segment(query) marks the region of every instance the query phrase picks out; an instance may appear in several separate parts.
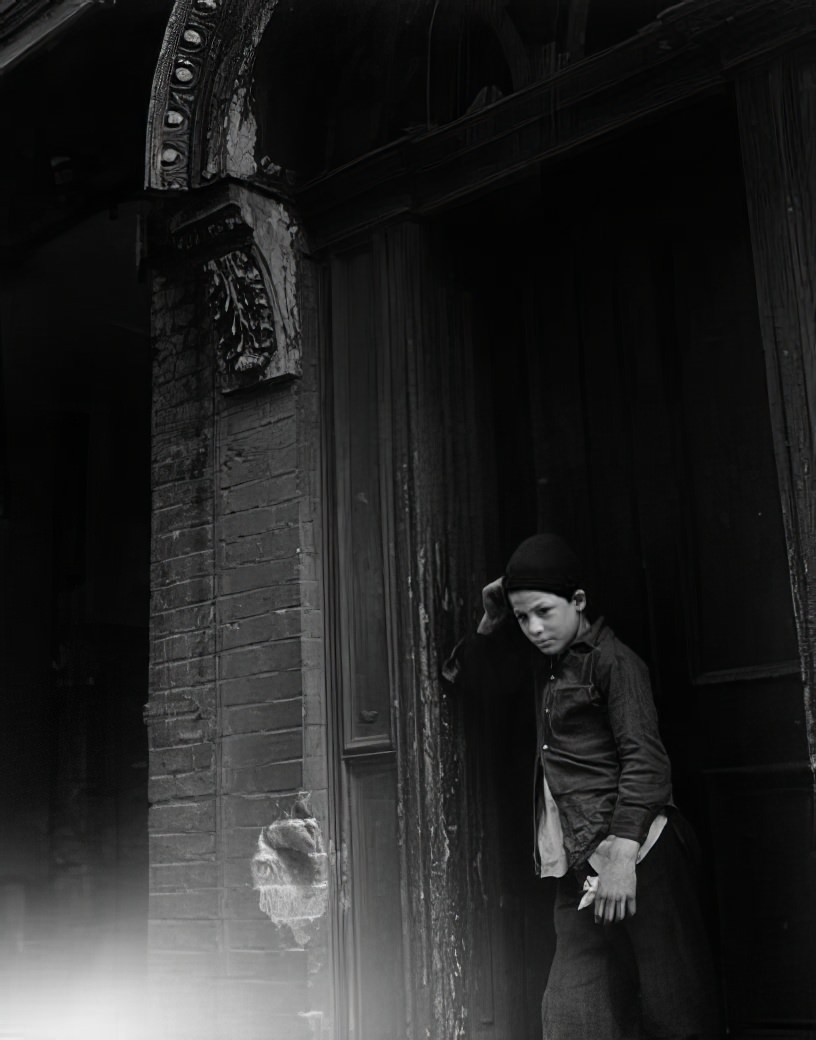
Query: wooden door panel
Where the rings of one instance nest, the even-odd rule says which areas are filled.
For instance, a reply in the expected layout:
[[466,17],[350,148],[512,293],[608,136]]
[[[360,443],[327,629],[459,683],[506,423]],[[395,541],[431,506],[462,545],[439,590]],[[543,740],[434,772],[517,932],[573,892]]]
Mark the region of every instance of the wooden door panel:
[[788,571],[769,421],[765,375],[747,236],[733,232],[729,239],[708,235],[704,250],[698,240],[677,242],[674,257],[680,369],[687,534],[695,586],[692,666],[697,679],[702,674],[798,660]]
[[386,570],[383,531],[384,492],[380,448],[382,393],[381,354],[375,333],[376,323],[373,263],[370,250],[357,250],[335,260],[332,271],[332,299],[334,454],[338,572],[342,577],[338,590],[338,629],[343,687],[343,741],[346,752],[392,748],[391,691],[388,651]]
[[[506,862],[521,862],[531,879],[529,799],[521,800],[520,857],[502,841],[506,816],[498,802],[530,784],[528,755],[524,755],[522,784],[491,755],[499,724],[508,727],[508,706],[495,688],[490,704],[477,699],[450,707],[439,703],[438,664],[462,628],[463,604],[451,602],[454,575],[479,553],[490,507],[484,508],[485,454],[474,450],[487,436],[476,430],[478,398],[491,392],[473,386],[473,359],[484,347],[482,332],[474,329],[469,292],[449,283],[453,269],[436,261],[424,231],[410,225],[376,236],[372,243],[334,256],[331,265],[333,468],[336,540],[335,589],[338,804],[343,807],[341,871],[337,929],[341,939],[341,985],[348,995],[343,1024],[349,1040],[392,1040],[432,1014],[439,1035],[454,1035],[449,1023],[466,1019],[469,1040],[533,1040],[538,1034],[540,989],[530,1014],[525,997],[526,970],[535,964],[525,953],[527,895],[507,879]],[[448,539],[460,548],[460,558],[448,569],[444,548]],[[450,711],[464,732],[452,735]],[[515,747],[501,752],[521,764]],[[431,804],[428,791],[436,790],[439,804]],[[431,626],[438,645],[428,648]]]
[[803,766],[800,770],[773,774],[743,772],[722,777],[712,786],[711,809],[716,833],[723,838],[717,850],[722,867],[718,873],[718,899],[721,916],[722,961],[729,1022],[734,1036],[761,1035],[748,1032],[752,1027],[770,1037],[785,1035],[782,1030],[800,1028],[804,1037],[812,1012],[814,970],[809,941],[816,923],[809,895],[809,851],[812,841],[812,819],[807,771]]
[[349,1036],[358,1040],[403,1040],[405,1029],[405,979],[403,971],[403,940],[402,910],[398,881],[400,869],[396,805],[396,767],[394,762],[360,760],[352,763],[349,768],[350,840],[350,858],[353,868],[350,884],[352,913],[354,920],[355,999],[352,1009]]
[[603,232],[596,230],[580,237],[578,248],[580,259],[577,267],[579,326],[579,349],[583,360],[582,371],[586,452],[592,539],[590,546],[593,582],[590,601],[593,616],[603,612],[616,629],[626,633],[625,639],[642,653],[648,655],[648,601],[644,587],[634,468],[634,415],[631,380],[632,374],[620,328],[620,303],[610,242],[604,241]]
[[[797,898],[797,877],[807,860],[804,721],[791,600],[746,228],[738,221],[701,212],[680,227],[670,225],[659,235],[629,236],[617,264],[622,363],[628,371],[633,419],[633,493],[636,499],[641,553],[653,610],[659,603],[675,625],[652,624],[650,660],[660,693],[661,717],[680,780],[678,794],[705,841],[708,885],[716,885],[725,1006],[730,1025],[792,1022],[805,1013],[804,989],[779,984],[780,973],[804,980],[795,966],[808,958],[807,926],[793,926],[789,913]],[[674,299],[668,299],[660,279],[671,279]],[[774,851],[781,868],[769,884]],[[662,451],[663,469],[654,474]]]
[[406,1026],[402,893],[398,823],[397,767],[393,736],[392,621],[390,617],[386,525],[388,474],[382,458],[380,433],[384,403],[381,344],[378,340],[374,267],[370,246],[338,255],[331,264],[331,365],[328,373],[330,406],[331,500],[336,505],[327,523],[333,544],[331,621],[334,635],[332,657],[337,663],[332,685],[334,804],[339,815],[336,920],[338,1036],[353,1040],[403,1040]]
[[698,735],[703,761],[710,770],[754,769],[759,773],[774,765],[805,762],[806,751],[804,707],[800,674],[786,676],[758,677],[742,677],[730,682],[721,681],[700,686],[694,691],[700,717]]

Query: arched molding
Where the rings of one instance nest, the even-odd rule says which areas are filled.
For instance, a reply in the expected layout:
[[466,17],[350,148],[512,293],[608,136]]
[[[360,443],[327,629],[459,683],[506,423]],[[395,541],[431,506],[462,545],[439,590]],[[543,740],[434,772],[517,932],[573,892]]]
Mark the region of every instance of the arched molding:
[[252,171],[251,140],[241,141],[252,133],[247,82],[258,43],[279,0],[176,0],[168,22],[154,78],[148,122],[146,154],[146,186],[152,189],[185,191],[224,175],[249,175]]
[[297,272],[302,243],[297,223],[284,201],[254,193],[249,182],[254,169],[254,118],[247,100],[256,49],[278,0],[176,0],[169,21],[154,79],[147,138],[147,188],[185,193],[210,183],[211,189],[180,206],[169,225],[173,246],[201,269],[215,342],[219,386],[225,393],[300,375],[300,335],[297,296]]
[[[146,185],[149,189],[186,191],[225,177],[247,181],[259,176],[268,184],[267,170],[257,168],[255,113],[253,107],[254,64],[259,45],[281,0],[175,0],[155,71],[148,121],[146,156]],[[468,0],[454,0],[445,11],[447,18],[468,17],[486,26],[506,59],[514,91],[529,85],[536,63],[499,2],[472,3]],[[305,16],[310,13],[309,4],[300,0]],[[277,161],[274,153],[268,160]]]

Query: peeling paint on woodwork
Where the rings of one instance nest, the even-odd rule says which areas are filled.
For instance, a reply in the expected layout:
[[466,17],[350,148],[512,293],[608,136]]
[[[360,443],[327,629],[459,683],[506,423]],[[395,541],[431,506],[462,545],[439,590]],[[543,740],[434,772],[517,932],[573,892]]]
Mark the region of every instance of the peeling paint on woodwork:
[[341,843],[340,903],[341,910],[345,913],[351,909],[351,900],[350,896],[351,886],[351,879],[349,875],[349,850],[347,840],[344,838]]
[[275,292],[272,304],[283,335],[284,350],[291,351],[298,341],[300,332],[300,320],[297,294],[298,282],[297,258],[301,250],[301,235],[299,226],[285,206],[266,197],[243,191],[238,199],[243,217],[253,230],[257,246],[266,263]]
[[247,88],[242,87],[233,95],[227,116],[226,153],[224,160],[225,170],[228,175],[241,179],[252,177],[257,171],[256,155],[257,133],[257,126],[254,114],[247,104]]
[[287,925],[299,945],[304,946],[314,932],[316,922],[325,915],[328,901],[328,857],[324,849],[319,824],[308,808],[309,792],[301,792],[291,815],[284,815],[263,828],[258,839],[257,850],[251,862],[253,886],[259,893],[259,908],[277,925]]
[[[807,747],[814,799],[816,794],[816,639],[813,620],[816,615],[816,593],[811,576],[816,549],[816,493],[809,468],[814,452],[814,339],[814,266],[812,246],[816,216],[812,202],[814,155],[811,144],[814,115],[814,67],[812,57],[804,54],[785,58],[737,81],[737,99],[761,327],[765,353],[768,394],[802,674]],[[790,214],[792,198],[799,212],[796,220],[784,219],[783,210]],[[803,199],[812,200],[810,205],[799,207]]]
[[[428,903],[432,940],[429,961],[422,964],[423,978],[431,990],[431,1018],[441,1035],[457,1038],[465,1035],[467,1009],[461,998],[463,976],[461,940],[449,893],[458,861],[453,844],[456,839],[456,824],[448,821],[450,778],[446,774],[440,747],[444,725],[437,678],[437,611],[444,594],[442,555],[427,529],[424,538],[414,549],[414,565],[409,573],[409,601],[413,599],[415,624],[411,653],[416,675],[419,717],[413,743],[421,747],[419,772],[427,798],[435,804],[433,813],[422,812],[429,867],[426,893],[423,885],[414,896],[420,907]],[[413,453],[414,473],[407,478],[414,484],[423,468],[418,455]]]
[[250,38],[244,44],[240,71],[236,80],[237,85],[229,101],[225,123],[226,135],[222,147],[225,154],[217,154],[217,143],[210,138],[211,147],[207,162],[207,170],[210,175],[226,174],[240,178],[249,178],[258,172],[259,160],[257,153],[257,123],[253,107],[253,78],[255,54],[277,5],[276,0],[266,4],[257,17],[257,21],[250,24]]
[[318,1040],[325,1035],[324,1024],[324,1016],[322,1012],[314,1011],[302,1012],[298,1013],[298,1019],[305,1023],[308,1029],[311,1040]]
[[[151,188],[184,190],[225,175],[244,176],[255,171],[255,135],[250,103],[255,52],[277,6],[277,0],[174,0],[154,78],[148,124],[146,185]],[[161,159],[168,147],[176,154],[173,163]]]

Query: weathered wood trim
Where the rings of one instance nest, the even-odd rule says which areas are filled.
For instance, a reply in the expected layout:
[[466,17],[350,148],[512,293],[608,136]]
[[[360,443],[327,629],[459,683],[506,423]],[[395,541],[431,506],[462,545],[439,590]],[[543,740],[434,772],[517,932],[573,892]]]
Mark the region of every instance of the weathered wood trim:
[[[326,226],[326,242],[348,236],[353,229],[407,212],[426,212],[486,189],[531,164],[550,158],[727,82],[732,70],[793,42],[814,30],[814,13],[810,0],[698,0],[671,6],[654,23],[621,44],[586,59],[570,63],[542,81],[444,127],[401,140],[309,184],[302,192],[304,206]],[[236,141],[231,109],[247,105],[255,51],[278,0],[175,0],[155,73],[147,136],[146,181],[149,188],[187,190],[234,173],[230,153],[251,147],[249,141]],[[573,45],[579,44],[587,6],[582,0],[573,4],[569,32]],[[242,178],[254,179],[254,155],[239,161]]]
[[737,100],[754,259],[760,324],[765,352],[770,411],[804,688],[809,764],[816,784],[816,478],[814,462],[816,447],[816,184],[816,49],[812,46],[737,79]]
[[43,46],[54,43],[56,37],[86,15],[102,6],[101,0],[65,0],[61,3],[54,3],[47,0],[27,0],[11,7],[9,12],[0,17],[0,38],[3,42],[0,48],[0,76],[10,71]]
[[416,976],[415,964],[417,959],[415,936],[406,924],[414,918],[414,890],[418,888],[412,854],[412,816],[405,813],[406,782],[404,752],[406,736],[404,714],[401,709],[400,678],[402,669],[399,603],[399,575],[397,559],[396,472],[395,439],[397,432],[394,422],[392,404],[395,358],[391,348],[389,290],[389,269],[385,244],[381,236],[375,236],[373,244],[376,266],[376,292],[381,303],[377,310],[376,339],[381,346],[378,391],[383,406],[379,416],[380,463],[383,493],[381,508],[385,581],[388,592],[387,616],[390,689],[394,706],[392,720],[397,761],[397,782],[401,909],[403,924],[402,952],[405,1001],[405,1037],[410,1038],[421,1036],[416,1022],[427,1021],[427,1007],[421,1002],[418,1008],[414,983]]
[[325,676],[328,759],[329,854],[331,882],[329,887],[330,945],[332,964],[334,1036],[341,1040],[348,1020],[348,947],[350,940],[345,923],[345,915],[348,905],[348,865],[344,834],[344,822],[347,816],[344,798],[342,747],[342,704],[340,687],[341,663],[338,615],[336,605],[339,601],[337,526],[327,520],[337,514],[334,447],[334,395],[328,270],[324,268],[319,284],[318,296],[320,360],[321,468],[321,496],[327,521],[323,526],[322,576],[326,608],[324,612],[324,639],[326,647],[326,671]]
[[760,784],[764,778],[789,777],[807,781],[810,777],[810,772],[806,763],[782,762],[783,763],[754,764],[743,766],[728,766],[707,768],[702,771],[705,776],[714,777],[731,777],[750,778],[756,784]]
[[302,186],[297,192],[298,205],[317,233],[310,238],[313,247],[328,245],[383,222],[406,216],[430,214],[509,182],[537,164],[543,164],[708,92],[729,87],[736,70],[815,33],[816,13],[807,1],[759,2],[682,4],[642,33],[609,50],[563,68],[544,81],[434,131],[403,139]]
[[[486,482],[484,453],[475,448],[482,436],[475,395],[474,342],[468,298],[443,287],[442,271],[450,272],[444,244],[425,226],[409,220],[375,235],[383,311],[383,349],[389,353],[390,438],[393,463],[393,513],[394,605],[398,637],[395,684],[400,815],[403,850],[403,886],[409,1021],[406,1037],[464,1038],[488,1028],[473,1009],[493,1004],[477,986],[501,981],[500,969],[476,972],[489,956],[490,929],[500,915],[490,886],[494,865],[483,860],[485,830],[490,830],[492,792],[483,792],[486,749],[466,746],[461,697],[442,693],[441,664],[459,636],[473,629],[475,608],[470,598],[485,570]],[[496,1003],[506,1006],[505,994],[497,994]]]
[[800,661],[782,661],[772,664],[740,667],[700,673],[693,678],[692,682],[694,686],[712,686],[742,682],[760,681],[770,678],[777,678],[800,674],[801,670]]
[[[393,481],[389,536],[402,581],[396,588],[392,606],[397,616],[398,656],[394,694],[400,709],[395,713],[402,858],[402,894],[404,921],[411,923],[406,932],[406,1036],[414,1040],[433,1033],[441,1014],[437,980],[433,968],[432,901],[429,866],[438,828],[427,826],[425,797],[435,790],[434,763],[428,756],[434,739],[424,732],[422,702],[425,685],[417,674],[426,672],[418,643],[414,584],[417,556],[415,512],[422,505],[412,486],[413,436],[417,395],[415,358],[407,343],[419,346],[417,321],[411,307],[419,304],[415,272],[406,261],[404,240],[417,232],[413,227],[396,231],[398,247],[392,235],[376,235],[375,246],[381,278],[383,344],[389,355],[388,369],[391,428],[388,441],[392,454],[389,467]],[[401,293],[397,286],[407,286]]]
[[584,54],[586,33],[588,18],[591,6],[591,0],[570,0],[563,50],[566,61],[576,61],[583,58]]

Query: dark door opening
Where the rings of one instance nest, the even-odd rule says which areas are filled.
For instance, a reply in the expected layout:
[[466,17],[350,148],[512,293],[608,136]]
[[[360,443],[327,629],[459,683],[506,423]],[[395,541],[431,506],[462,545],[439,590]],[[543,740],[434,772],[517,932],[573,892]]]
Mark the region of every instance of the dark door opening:
[[[725,103],[713,102],[610,146],[488,204],[449,227],[446,247],[459,257],[460,288],[475,302],[476,383],[492,408],[480,417],[493,436],[493,465],[484,467],[489,578],[498,576],[512,547],[535,530],[554,530],[568,537],[590,568],[590,615],[600,615],[650,664],[665,743],[672,758],[676,799],[702,839],[704,898],[722,973],[724,1006],[731,1031],[809,1021],[808,921],[794,910],[797,889],[805,891],[810,828],[802,692],[770,425],[749,238],[733,114]],[[530,863],[529,774],[519,773],[517,749],[522,746],[515,709],[499,704],[486,709],[477,746],[492,763],[494,837],[486,837],[485,855],[496,861],[494,905],[518,907],[516,923],[504,927],[503,949],[490,951],[495,986],[497,965],[508,972],[527,1011],[522,1036],[538,1036],[537,1011],[553,943],[545,901],[508,863],[508,822],[522,834],[521,864]],[[741,908],[759,890],[762,910],[747,918]],[[765,869],[782,854],[784,864],[770,886]],[[504,1035],[497,1021],[483,1035]]]
[[[807,950],[810,924],[796,897],[807,888],[810,801],[801,688],[734,110],[727,98],[715,98],[543,172],[538,171],[466,209],[384,231],[333,260],[331,318],[335,369],[362,397],[355,408],[340,394],[344,418],[335,433],[360,465],[349,469],[338,523],[384,531],[381,543],[365,534],[348,575],[361,591],[371,588],[373,575],[391,591],[390,490],[396,487],[395,517],[410,535],[397,545],[397,565],[411,572],[410,545],[425,538],[389,466],[403,466],[407,450],[424,459],[414,483],[440,560],[439,644],[453,636],[446,600],[478,606],[479,582],[498,576],[515,544],[538,529],[563,533],[588,564],[590,615],[603,614],[619,636],[649,662],[664,740],[673,761],[676,801],[697,830],[703,850],[703,899],[721,974],[724,1013],[733,1036],[745,1036],[812,1020]],[[468,1040],[538,1040],[539,1008],[554,947],[551,919],[552,884],[535,879],[532,868],[532,703],[518,704],[497,688],[495,695],[449,708],[460,744],[438,751],[452,777],[463,778],[464,814],[449,833],[464,910],[460,920]],[[395,861],[389,865],[388,885],[365,889],[366,916],[341,933],[349,942],[339,961],[350,964],[377,945],[381,912],[423,885]],[[400,756],[387,727],[373,740],[344,734],[344,768],[363,777],[367,754],[384,753],[407,787],[417,772],[411,747]],[[399,730],[416,702],[384,681],[371,685],[382,701],[354,707],[347,719],[387,720],[389,695]],[[403,658],[412,605],[397,610],[386,596],[379,605],[395,659]],[[361,1037],[401,1035],[395,1001],[377,1000]],[[343,808],[346,825],[364,854],[368,812],[351,799]],[[381,820],[397,833],[400,788],[389,788]],[[402,930],[410,936],[423,931],[403,910]],[[379,473],[382,502],[365,483]],[[756,898],[757,913],[745,916],[745,901]],[[418,991],[428,983],[409,975],[407,984]],[[774,885],[768,884],[767,863],[776,862]],[[399,920],[388,916],[394,944]]]

